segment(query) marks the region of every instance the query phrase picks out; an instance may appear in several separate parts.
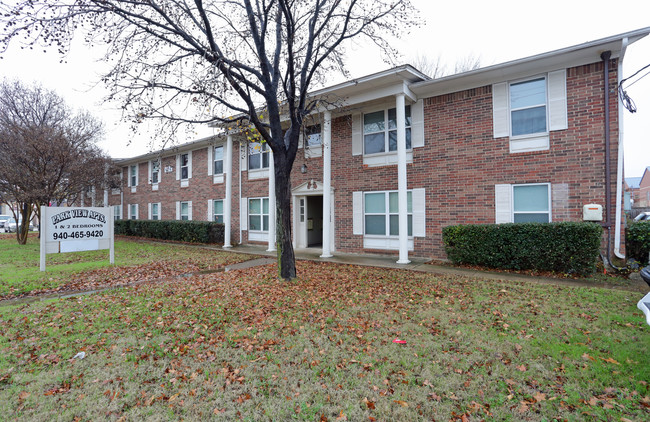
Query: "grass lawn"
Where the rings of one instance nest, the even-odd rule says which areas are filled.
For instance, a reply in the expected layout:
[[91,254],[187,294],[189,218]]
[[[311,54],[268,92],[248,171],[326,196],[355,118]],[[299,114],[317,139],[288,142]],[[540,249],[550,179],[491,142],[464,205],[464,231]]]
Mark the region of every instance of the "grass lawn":
[[[650,330],[636,305],[639,293],[592,288],[576,288],[436,276],[413,272],[301,261],[298,281],[287,283],[276,280],[274,266],[196,276],[55,301],[0,307],[0,415],[8,420],[303,420],[330,421],[443,420],[592,420],[637,421],[650,419]],[[84,359],[72,359],[81,350],[86,354]],[[395,338],[406,340],[406,344],[392,343]]]
[[0,297],[15,296],[59,289],[78,290],[110,285],[121,285],[144,279],[152,279],[203,270],[219,268],[225,265],[250,259],[248,256],[183,245],[161,244],[117,238],[115,242],[115,266],[110,266],[108,250],[91,251],[76,253],[48,254],[46,260],[46,272],[41,272],[39,263],[40,245],[36,233],[29,236],[27,245],[18,245],[14,234],[0,235]]

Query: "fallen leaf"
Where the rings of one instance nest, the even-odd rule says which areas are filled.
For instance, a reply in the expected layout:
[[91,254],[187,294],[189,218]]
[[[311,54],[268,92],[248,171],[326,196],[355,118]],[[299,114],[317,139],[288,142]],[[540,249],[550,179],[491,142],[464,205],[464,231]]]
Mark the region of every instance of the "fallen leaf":
[[546,400],[546,394],[539,392],[538,392],[532,397],[534,398],[536,402],[540,402]]
[[525,372],[527,370],[526,366],[522,364],[522,365],[516,367],[516,369],[522,372]]
[[408,407],[408,403],[404,401],[400,400],[392,400],[396,403],[403,407]]
[[620,365],[621,364],[617,362],[617,361],[612,358],[607,358],[607,359],[600,357],[600,359],[606,362],[611,363],[618,365]]
[[22,391],[19,395],[19,400],[24,400],[32,394],[26,391]]

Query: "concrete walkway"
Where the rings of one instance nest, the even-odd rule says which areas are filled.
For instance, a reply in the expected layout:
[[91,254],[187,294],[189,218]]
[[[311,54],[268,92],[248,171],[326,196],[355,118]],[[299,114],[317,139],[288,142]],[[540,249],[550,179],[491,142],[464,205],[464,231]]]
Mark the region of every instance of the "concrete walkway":
[[[475,270],[466,268],[432,264],[430,259],[410,257],[411,263],[407,264],[396,264],[397,257],[388,255],[357,254],[334,252],[334,256],[330,258],[320,258],[321,250],[313,248],[295,249],[296,259],[323,262],[409,270],[441,275],[451,275],[472,278],[521,282],[529,282],[552,285],[578,287],[592,287],[631,291],[645,293],[650,291],[650,287],[640,278],[630,279],[628,285],[618,284],[595,283],[588,281],[545,277],[505,272]],[[266,246],[258,245],[239,245],[228,250],[239,253],[275,257],[277,252],[266,251]],[[227,268],[230,269],[239,269],[268,264],[276,261],[267,258],[262,260],[252,260]]]

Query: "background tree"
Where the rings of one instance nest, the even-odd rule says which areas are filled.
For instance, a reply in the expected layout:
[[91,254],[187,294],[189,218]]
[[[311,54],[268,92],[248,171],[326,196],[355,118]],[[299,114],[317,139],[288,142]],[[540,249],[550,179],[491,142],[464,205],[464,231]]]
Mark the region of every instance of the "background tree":
[[441,55],[433,56],[428,56],[419,53],[410,58],[409,63],[421,72],[434,79],[450,75],[469,71],[477,69],[481,67],[481,57],[473,54],[468,55],[458,59],[455,63],[452,70],[446,65]]
[[40,219],[40,205],[57,204],[76,201],[81,193],[91,187],[108,188],[116,182],[103,177],[105,173],[114,174],[110,172],[111,161],[95,144],[103,134],[102,124],[87,113],[74,114],[65,104],[62,98],[53,92],[37,87],[27,87],[18,82],[3,81],[0,85],[0,202],[12,204],[13,216],[22,223],[17,231],[18,243],[26,244],[29,222],[35,214]]
[[135,123],[151,118],[164,118],[165,124],[171,131],[183,122],[200,123],[219,121],[226,127],[237,125],[254,128],[261,141],[269,145],[274,156],[276,187],[277,244],[280,274],[285,280],[296,277],[295,258],[292,246],[290,209],[291,195],[290,175],[298,147],[299,135],[305,116],[327,105],[308,95],[310,89],[322,83],[330,72],[344,72],[345,46],[352,39],[363,37],[373,42],[389,57],[396,55],[386,37],[408,29],[418,18],[409,0],[192,0],[151,0],[147,1],[119,0],[26,0],[1,7],[5,23],[4,34],[1,38],[5,48],[13,40],[30,45],[39,44],[54,45],[62,52],[67,51],[75,30],[85,30],[83,35],[89,44],[106,44],[113,69],[103,78],[112,90],[111,98],[119,99]]

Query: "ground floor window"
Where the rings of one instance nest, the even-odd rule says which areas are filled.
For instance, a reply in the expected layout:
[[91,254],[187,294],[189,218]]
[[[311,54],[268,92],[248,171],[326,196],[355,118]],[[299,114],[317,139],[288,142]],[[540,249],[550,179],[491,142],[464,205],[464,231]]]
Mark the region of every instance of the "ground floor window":
[[151,206],[151,219],[154,220],[159,220],[160,218],[160,204],[158,203],[152,203]]
[[[399,236],[399,200],[397,191],[389,192],[366,192],[364,195],[364,231],[365,235],[394,236]],[[413,236],[413,218],[412,191],[407,191],[407,202],[408,236]]]
[[548,184],[527,184],[525,185],[513,185],[513,222],[517,223],[532,222],[539,222],[546,223],[551,221],[550,216],[551,212],[550,207],[550,190]]
[[213,203],[213,221],[219,223],[224,223],[223,210],[223,200],[214,200]]
[[138,217],[138,205],[136,204],[130,204],[129,207],[129,219],[137,219]]
[[178,219],[181,220],[190,220],[192,219],[192,215],[191,208],[192,208],[191,201],[181,201],[178,205]]
[[546,223],[552,221],[551,183],[532,183],[530,184],[501,184],[495,185],[495,221],[497,224],[506,223],[514,223],[537,222]]
[[117,220],[121,219],[121,215],[122,207],[121,205],[115,205],[114,207],[113,205],[114,215],[114,220]]
[[269,231],[269,198],[250,198],[248,204],[249,226],[249,231]]

